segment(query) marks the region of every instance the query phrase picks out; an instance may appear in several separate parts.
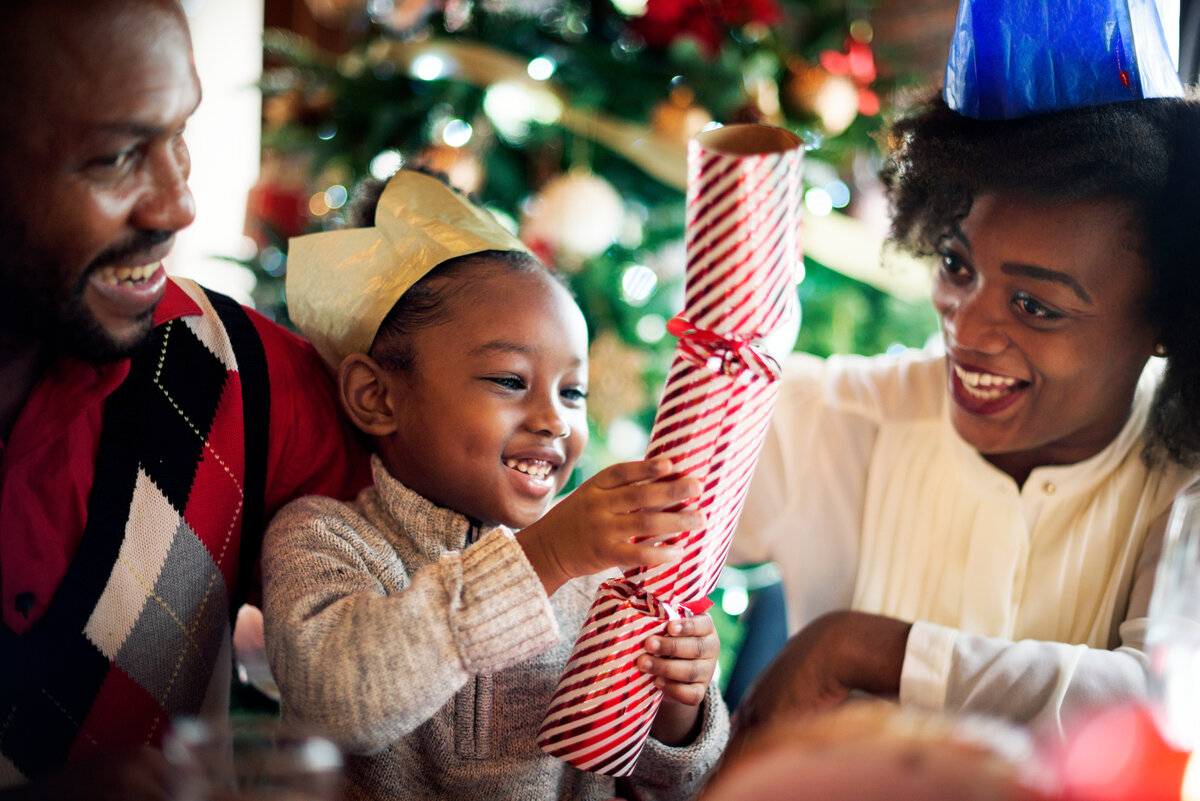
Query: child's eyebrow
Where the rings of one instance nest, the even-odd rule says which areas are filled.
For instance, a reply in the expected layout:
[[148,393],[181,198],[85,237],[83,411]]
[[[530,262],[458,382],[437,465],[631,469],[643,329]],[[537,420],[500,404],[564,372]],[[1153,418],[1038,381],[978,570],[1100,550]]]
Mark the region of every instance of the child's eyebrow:
[[470,352],[471,355],[483,355],[496,352],[503,353],[529,354],[532,350],[527,344],[509,341],[497,340],[482,344],[474,348]]

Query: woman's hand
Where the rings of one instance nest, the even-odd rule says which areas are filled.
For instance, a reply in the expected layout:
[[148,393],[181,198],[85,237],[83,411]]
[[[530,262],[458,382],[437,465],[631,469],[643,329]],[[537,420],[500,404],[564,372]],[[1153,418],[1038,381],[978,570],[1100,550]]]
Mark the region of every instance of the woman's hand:
[[907,639],[911,624],[892,618],[854,611],[838,611],[818,618],[790,638],[769,666],[760,675],[740,702],[734,716],[735,741],[754,729],[768,725],[774,721],[828,710],[845,700],[852,690],[862,690],[880,696],[898,695]]
[[667,745],[682,745],[694,741],[699,709],[716,669],[720,643],[711,617],[704,614],[668,622],[666,634],[649,636],[644,645],[648,653],[638,658],[637,668],[655,677],[655,684],[665,695],[650,731],[651,736]]

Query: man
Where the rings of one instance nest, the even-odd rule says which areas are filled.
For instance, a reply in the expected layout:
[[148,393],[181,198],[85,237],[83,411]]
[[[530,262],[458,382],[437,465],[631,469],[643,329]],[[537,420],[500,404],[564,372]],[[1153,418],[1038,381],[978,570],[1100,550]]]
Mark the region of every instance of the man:
[[220,296],[167,277],[160,262],[194,214],[183,128],[201,99],[185,17],[175,0],[3,0],[0,17],[0,380],[0,787],[28,783],[12,797],[152,797],[163,792],[161,759],[153,750],[173,714],[226,713],[231,665],[229,620],[252,582],[261,526],[277,506],[298,495],[316,493],[347,497],[368,480],[362,448],[343,425],[329,380],[313,350],[296,337]]

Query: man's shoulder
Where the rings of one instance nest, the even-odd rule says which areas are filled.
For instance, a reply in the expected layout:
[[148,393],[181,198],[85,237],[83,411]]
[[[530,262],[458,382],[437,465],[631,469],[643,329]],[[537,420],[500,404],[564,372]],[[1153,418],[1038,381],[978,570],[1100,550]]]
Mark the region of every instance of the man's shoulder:
[[208,323],[214,324],[227,335],[231,321],[229,312],[236,307],[248,319],[261,343],[271,370],[273,380],[296,373],[305,376],[326,373],[325,369],[312,345],[297,334],[252,308],[243,305],[221,293],[204,287],[192,280],[173,276],[168,283],[168,292],[160,306],[166,307],[161,314],[156,314],[156,324],[169,319],[183,319],[196,330]]

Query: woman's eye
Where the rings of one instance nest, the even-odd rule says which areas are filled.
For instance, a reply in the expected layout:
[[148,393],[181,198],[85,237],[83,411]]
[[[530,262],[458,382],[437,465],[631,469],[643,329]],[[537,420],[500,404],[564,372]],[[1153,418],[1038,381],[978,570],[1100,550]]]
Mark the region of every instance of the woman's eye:
[[1054,311],[1030,296],[1023,293],[1018,293],[1013,300],[1014,305],[1025,315],[1036,318],[1046,320],[1054,320],[1061,319],[1064,315]]
[[968,268],[961,258],[955,254],[950,252],[943,252],[941,255],[941,262],[940,269],[942,273],[951,278],[963,278],[968,272]]

